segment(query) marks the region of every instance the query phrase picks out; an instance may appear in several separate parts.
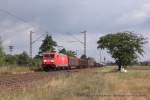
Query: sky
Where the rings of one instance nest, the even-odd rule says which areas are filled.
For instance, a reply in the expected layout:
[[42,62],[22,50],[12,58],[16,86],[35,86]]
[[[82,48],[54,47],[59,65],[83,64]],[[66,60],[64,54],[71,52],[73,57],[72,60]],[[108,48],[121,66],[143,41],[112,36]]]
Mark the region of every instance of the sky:
[[[13,54],[20,53],[24,51],[29,52],[29,35],[30,31],[33,31],[33,40],[36,40],[38,37],[47,32],[50,34],[57,43],[57,44],[66,48],[69,50],[73,50],[77,52],[79,57],[83,52],[83,44],[76,42],[70,42],[73,41],[77,41],[73,38],[75,37],[81,41],[83,41],[83,35],[81,32],[85,30],[87,31],[87,56],[93,57],[97,60],[99,60],[100,50],[97,50],[97,41],[99,37],[107,34],[116,32],[129,31],[141,34],[145,37],[147,37],[149,42],[144,47],[145,52],[143,57],[140,57],[139,60],[150,60],[150,27],[150,0],[0,0],[0,35],[2,39],[5,52],[9,54],[9,50],[8,46],[13,45],[14,47]],[[43,37],[36,41],[33,45],[33,55],[37,54],[39,46],[40,46],[44,37]],[[112,60],[111,56],[104,51],[101,51],[102,57],[107,59],[105,60]]]

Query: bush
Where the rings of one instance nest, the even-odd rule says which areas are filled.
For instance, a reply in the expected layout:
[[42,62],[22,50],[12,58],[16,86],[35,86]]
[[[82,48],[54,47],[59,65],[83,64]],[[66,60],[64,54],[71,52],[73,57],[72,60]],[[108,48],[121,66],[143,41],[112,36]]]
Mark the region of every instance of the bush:
[[0,65],[3,65],[5,62],[5,58],[4,54],[0,49]]
[[18,55],[6,55],[5,57],[5,61],[7,65],[16,65],[18,60]]
[[5,61],[5,53],[3,52],[2,41],[0,36],[0,65],[3,65]]
[[26,66],[30,65],[31,59],[26,52],[21,53],[23,54],[18,55],[18,57],[17,64],[20,65]]
[[35,58],[31,60],[30,66],[35,67],[40,67],[41,65],[41,60],[36,58]]

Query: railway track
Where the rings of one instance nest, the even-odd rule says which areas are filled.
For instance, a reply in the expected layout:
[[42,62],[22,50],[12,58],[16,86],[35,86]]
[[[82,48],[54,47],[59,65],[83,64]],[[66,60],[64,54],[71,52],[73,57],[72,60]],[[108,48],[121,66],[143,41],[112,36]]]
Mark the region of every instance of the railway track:
[[71,73],[76,72],[79,70],[77,69],[73,70],[64,70],[58,71],[42,72],[37,72],[29,73],[21,74],[5,75],[0,75],[0,95],[2,90],[5,91],[12,91],[20,89],[23,89],[25,87],[31,86],[33,82],[35,82],[39,80],[43,80],[47,78],[50,78],[48,79],[55,77],[53,76],[63,75],[61,74],[65,75],[69,75]]

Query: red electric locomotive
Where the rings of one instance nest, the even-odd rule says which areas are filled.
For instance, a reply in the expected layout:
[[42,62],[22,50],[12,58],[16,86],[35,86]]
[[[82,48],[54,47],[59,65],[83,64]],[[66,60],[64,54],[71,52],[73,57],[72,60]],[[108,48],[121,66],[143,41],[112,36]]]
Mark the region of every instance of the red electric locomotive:
[[67,55],[62,54],[55,52],[46,52],[42,53],[43,58],[42,56],[42,66],[45,71],[49,70],[50,69],[66,68],[68,67],[68,59]]

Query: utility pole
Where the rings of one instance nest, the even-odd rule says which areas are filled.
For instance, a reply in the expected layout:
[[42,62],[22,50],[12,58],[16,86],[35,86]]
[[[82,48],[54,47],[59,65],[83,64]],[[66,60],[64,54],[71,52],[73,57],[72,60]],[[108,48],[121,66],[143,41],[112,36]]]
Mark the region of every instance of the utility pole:
[[15,46],[10,45],[9,47],[8,45],[10,52],[11,56],[12,55],[14,47]]
[[32,34],[35,32],[30,31],[30,48],[29,50],[30,54],[31,59],[32,57]]
[[86,35],[87,31],[82,31],[84,32],[80,32],[84,34],[84,54],[86,57]]
[[106,62],[106,58],[104,56],[104,65]]
[[71,42],[78,42],[82,44],[83,45],[84,53],[85,57],[86,55],[86,50],[87,46],[86,48],[87,44],[86,42],[88,41],[86,41],[87,37],[87,31],[82,31],[84,32],[79,32],[84,34],[84,41],[82,41],[75,37],[71,34],[69,33],[76,41],[68,41]]
[[74,51],[76,52],[76,56],[78,56],[78,52],[79,50]]
[[[34,40],[33,40],[32,36],[33,37],[32,35],[34,35],[32,34],[36,32],[30,31],[30,43],[29,54],[32,59],[32,52],[33,44],[37,42],[40,38],[41,38],[46,34],[41,34],[41,36],[40,36]],[[47,31],[47,33],[48,33],[48,32]]]
[[100,63],[102,63],[102,51],[101,50],[103,49],[100,49]]

